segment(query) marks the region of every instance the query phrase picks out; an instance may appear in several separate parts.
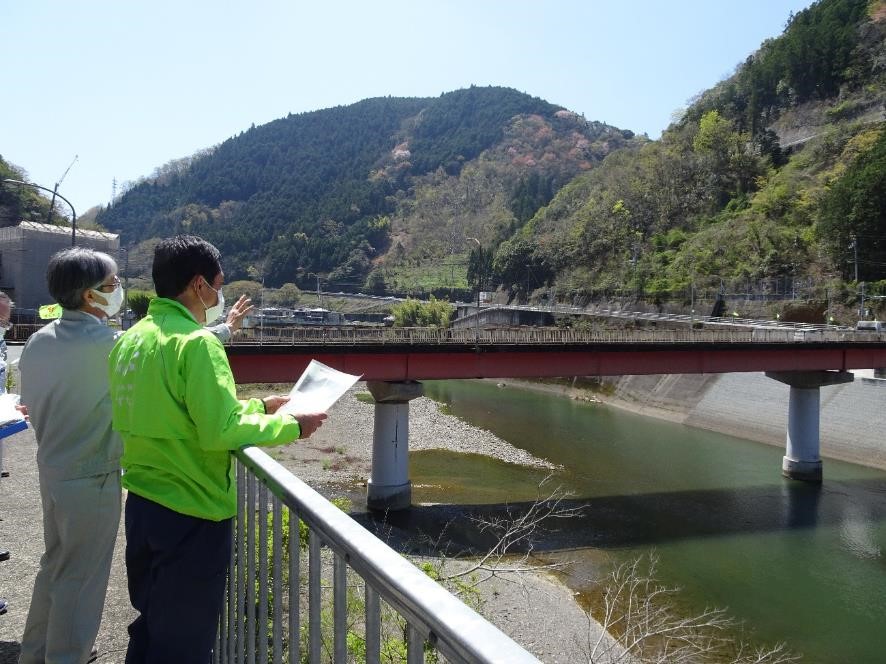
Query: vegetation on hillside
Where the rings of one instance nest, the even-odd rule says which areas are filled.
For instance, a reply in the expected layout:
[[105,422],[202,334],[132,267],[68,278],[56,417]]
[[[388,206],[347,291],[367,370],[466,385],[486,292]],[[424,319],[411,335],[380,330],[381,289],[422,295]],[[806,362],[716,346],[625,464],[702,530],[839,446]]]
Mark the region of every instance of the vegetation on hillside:
[[[564,187],[516,236],[499,246],[493,264],[496,279],[520,297],[543,285],[555,285],[562,298],[616,293],[651,298],[688,297],[691,288],[710,287],[766,294],[798,286],[819,297],[840,290],[839,279],[854,279],[855,249],[852,238],[857,238],[858,280],[875,281],[886,278],[886,224],[883,107],[886,79],[884,3],[855,0],[822,0],[791,18],[783,36],[767,42],[733,76],[702,96],[658,141],[610,155],[600,168],[581,175]],[[783,149],[772,126],[788,133],[777,121],[802,113],[815,120],[814,131],[791,149]]]
[[[0,227],[15,225],[22,221],[32,221],[44,223],[49,219],[49,210],[50,202],[34,188],[10,183],[1,183],[0,188]],[[11,179],[27,182],[28,178],[25,170],[5,160],[0,155],[0,180]],[[56,222],[64,218],[60,215],[54,216]]]

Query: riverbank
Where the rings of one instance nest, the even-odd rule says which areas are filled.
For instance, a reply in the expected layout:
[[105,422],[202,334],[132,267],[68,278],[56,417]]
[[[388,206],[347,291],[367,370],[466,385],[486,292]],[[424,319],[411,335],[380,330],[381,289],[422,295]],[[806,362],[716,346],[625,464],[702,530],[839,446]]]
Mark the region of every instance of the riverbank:
[[563,384],[515,379],[510,379],[506,381],[491,379],[484,379],[496,384],[503,389],[510,387],[535,391],[559,396],[570,399],[614,407],[629,412],[672,422],[683,423],[687,414],[650,405],[646,403],[623,399],[583,387]]
[[[788,386],[757,372],[713,374],[640,375],[604,377],[604,389],[599,391],[578,386],[509,379],[504,385],[588,401],[637,414],[766,444],[784,449],[785,445],[790,390]],[[886,447],[882,443],[882,432],[886,430],[886,409],[881,408],[886,392],[886,379],[874,378],[871,371],[855,371],[855,380],[849,383],[821,388],[819,419],[820,453],[823,457],[886,471]]]
[[[593,643],[601,632],[600,626],[589,618],[576,600],[573,591],[548,571],[538,569],[534,571],[500,572],[479,585],[481,614],[545,663],[563,663],[588,660],[583,654],[588,642]],[[270,455],[328,498],[345,497],[350,499],[356,512],[364,510],[366,486],[371,470],[374,405],[364,400],[365,384],[359,382],[330,409],[328,419],[310,439],[286,446],[267,450]],[[558,466],[518,448],[490,433],[444,412],[438,403],[425,396],[410,402],[409,447],[411,451],[440,450],[469,454],[482,454],[501,461],[536,468],[556,470]],[[409,549],[408,541],[414,540],[420,527],[411,522],[401,527],[393,519],[376,528],[399,550]],[[472,561],[444,556],[435,558],[444,565],[444,575],[460,574],[472,565]],[[253,396],[281,390],[281,386],[254,385],[244,389],[240,396]],[[366,518],[356,515],[366,526]]]

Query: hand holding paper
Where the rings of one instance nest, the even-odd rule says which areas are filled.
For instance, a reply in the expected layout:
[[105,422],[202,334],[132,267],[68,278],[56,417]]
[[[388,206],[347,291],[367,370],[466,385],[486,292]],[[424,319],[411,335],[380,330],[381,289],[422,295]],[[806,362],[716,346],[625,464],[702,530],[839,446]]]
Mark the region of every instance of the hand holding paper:
[[303,413],[312,414],[325,413],[361,376],[348,374],[329,367],[313,359],[289,393],[290,400],[278,408],[277,412],[283,414],[287,413],[292,414]]
[[18,406],[20,398],[18,394],[5,393],[0,396],[0,438],[6,437],[27,428],[27,423],[25,418],[26,412],[22,412],[22,407]]

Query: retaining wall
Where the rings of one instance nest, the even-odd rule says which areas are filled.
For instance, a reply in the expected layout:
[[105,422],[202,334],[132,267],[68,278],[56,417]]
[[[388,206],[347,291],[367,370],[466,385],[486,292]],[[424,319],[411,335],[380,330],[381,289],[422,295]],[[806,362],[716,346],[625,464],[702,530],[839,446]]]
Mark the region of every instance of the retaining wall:
[[[731,373],[733,374],[625,376],[615,379],[615,399],[638,413],[677,421],[692,426],[784,447],[788,412],[789,387],[760,373]],[[886,470],[886,380],[871,378],[873,372],[858,372],[853,383],[821,388],[821,410],[820,431],[822,456],[851,462]]]

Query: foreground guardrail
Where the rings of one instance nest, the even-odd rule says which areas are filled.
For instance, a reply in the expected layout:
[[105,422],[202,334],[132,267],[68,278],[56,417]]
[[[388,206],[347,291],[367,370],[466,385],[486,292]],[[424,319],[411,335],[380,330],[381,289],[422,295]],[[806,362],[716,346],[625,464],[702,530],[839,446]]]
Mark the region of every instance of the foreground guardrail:
[[[355,638],[363,642],[356,647],[367,663],[381,662],[383,627],[382,602],[405,619],[407,663],[423,663],[425,648],[431,646],[452,662],[475,663],[498,662],[511,664],[538,663],[537,659],[409,562],[258,448],[248,448],[234,453],[237,461],[238,507],[225,603],[213,660],[217,664],[347,662],[356,659],[349,649]],[[361,615],[353,616],[353,576],[357,575],[365,587]],[[308,529],[307,570],[305,575],[299,536],[302,523]],[[287,543],[288,562],[284,562],[284,509],[289,521]],[[332,605],[330,626],[329,597]],[[306,608],[307,621],[301,617]],[[307,590],[306,607],[303,589]]]

